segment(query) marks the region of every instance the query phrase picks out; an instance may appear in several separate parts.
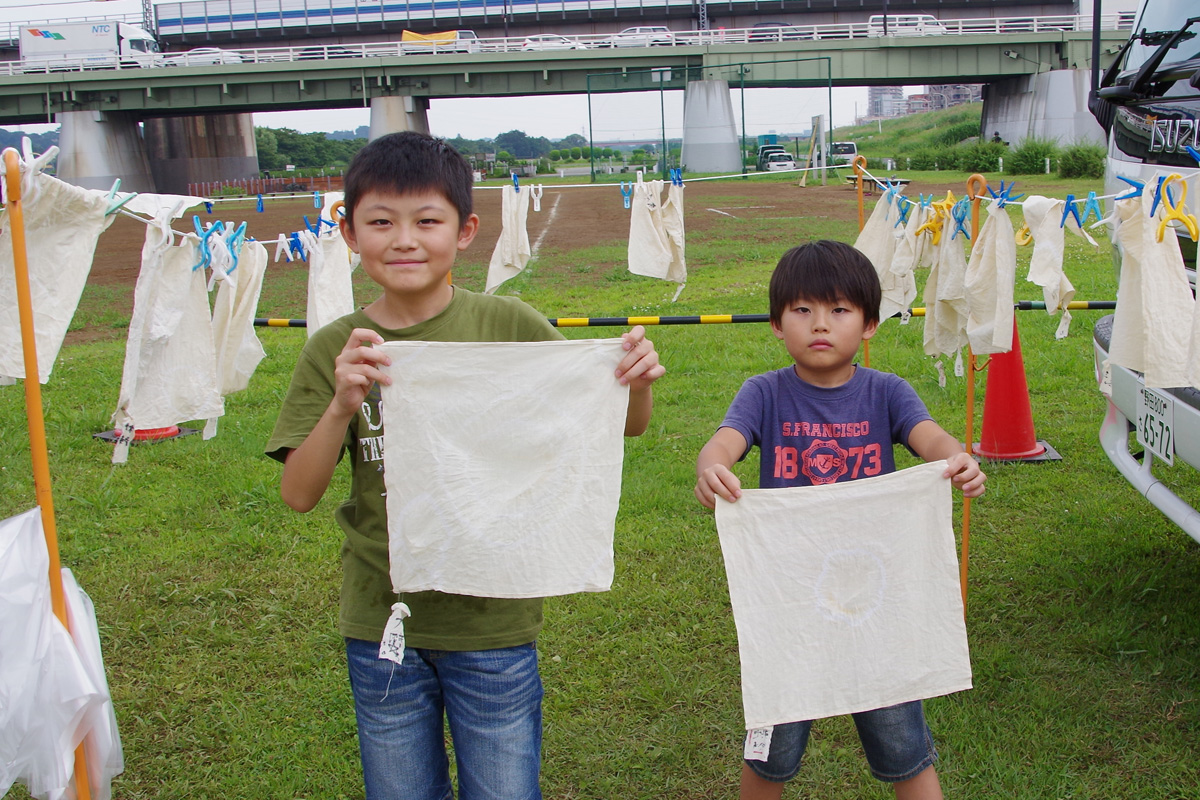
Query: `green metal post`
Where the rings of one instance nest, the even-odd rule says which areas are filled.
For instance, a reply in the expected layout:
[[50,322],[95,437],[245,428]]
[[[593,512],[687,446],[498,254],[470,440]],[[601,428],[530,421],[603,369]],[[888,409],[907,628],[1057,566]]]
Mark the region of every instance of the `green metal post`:
[[590,178],[590,182],[595,183],[596,179],[594,153],[594,139],[592,117],[592,110],[590,92],[590,80],[592,76],[590,73],[586,77],[586,81],[588,112],[589,140]]

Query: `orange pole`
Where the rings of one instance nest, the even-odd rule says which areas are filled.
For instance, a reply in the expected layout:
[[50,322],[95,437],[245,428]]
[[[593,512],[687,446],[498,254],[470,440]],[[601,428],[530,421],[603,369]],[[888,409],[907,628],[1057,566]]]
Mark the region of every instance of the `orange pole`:
[[[49,578],[53,613],[70,630],[63,591],[44,422],[37,357],[23,215],[20,190],[19,155],[15,149],[7,148],[3,153],[9,218],[14,258],[15,280],[24,359],[26,410],[36,498],[40,511],[49,558]],[[76,750],[74,773],[78,797],[82,800],[91,800],[83,742]]]
[[[971,455],[973,451],[975,387],[976,357],[968,344],[968,360],[966,397],[965,448],[967,454]],[[971,499],[963,497],[960,575],[961,593],[965,616],[967,605]],[[966,182],[967,194],[971,201],[972,209],[972,248],[978,238],[980,205],[986,185],[986,179],[976,172]]]

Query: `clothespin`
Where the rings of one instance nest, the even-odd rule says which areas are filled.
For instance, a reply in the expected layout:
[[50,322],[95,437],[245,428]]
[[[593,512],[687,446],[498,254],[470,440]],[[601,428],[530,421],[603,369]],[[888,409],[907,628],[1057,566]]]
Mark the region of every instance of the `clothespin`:
[[1016,195],[1011,194],[1015,187],[1016,180],[1009,183],[1006,188],[1004,180],[1001,181],[999,194],[989,186],[987,187],[988,191],[992,197],[997,199],[1000,208],[1004,208],[1008,202],[1014,202],[1025,196],[1024,193]]
[[[933,216],[927,221],[919,227],[915,233],[918,235],[928,231],[931,235],[932,242],[936,247],[940,242],[945,216],[944,205],[940,203],[936,204],[931,203],[929,207],[933,209]],[[929,198],[932,200],[932,193]]]
[[226,272],[231,274],[237,267],[241,249],[245,240],[246,223],[244,220],[231,234],[226,237],[225,242],[231,256],[232,264]]
[[907,224],[908,216],[912,209],[913,202],[903,194],[897,196],[896,201],[898,212],[898,218],[893,227]]
[[206,229],[202,224],[198,215],[193,215],[193,222],[195,231],[200,238],[199,245],[201,260],[192,267],[193,271],[209,267],[212,262],[212,257],[209,240],[214,234],[222,231],[224,227],[223,223],[219,221],[213,222]]
[[314,201],[314,208],[319,209],[322,207],[320,191],[314,191],[313,195]]
[[1075,204],[1076,200],[1074,194],[1067,194],[1063,211],[1060,221],[1060,228],[1064,227],[1067,220],[1068,216],[1074,217],[1076,224],[1082,229],[1082,221],[1078,209]]
[[293,254],[303,261],[307,261],[307,255],[301,241],[299,232],[294,232],[290,234],[289,242],[289,246]]
[[213,212],[213,202],[209,201],[205,201],[206,213],[211,215]]
[[280,233],[277,238],[276,244],[276,248],[273,261],[278,262],[281,256],[284,256],[288,262],[292,262],[293,258],[289,240],[286,234]]
[[321,232],[320,225],[321,219],[318,215],[318,221],[315,225],[311,223],[307,215],[303,215],[303,219],[306,229],[313,233],[314,235],[319,236]]
[[131,193],[123,198],[116,197],[121,183],[121,178],[116,178],[112,186],[106,195],[106,199],[108,206],[105,212],[105,216],[110,216],[139,194],[137,192]]
[[519,193],[520,189],[518,173],[512,171],[511,177],[514,189],[514,191]]
[[541,212],[541,198],[543,194],[543,186],[540,184],[530,186],[530,196],[532,200],[533,208],[535,212]]
[[1103,216],[1095,191],[1090,191],[1084,203],[1081,226],[1093,215],[1098,222]]
[[633,182],[620,181],[620,189],[623,200],[624,209],[630,209],[633,192]]
[[918,195],[919,201],[919,205],[924,208],[930,208],[932,204],[933,200],[933,196],[932,192],[927,196],[920,193]]
[[1195,160],[1200,164],[1200,151],[1190,145],[1185,145],[1185,149],[1192,157]]
[[256,209],[258,213],[264,213],[264,201],[263,196],[260,192],[257,196],[257,202]]
[[1130,191],[1124,195],[1120,195],[1114,198],[1116,201],[1140,197],[1144,188],[1143,182],[1120,175],[1116,175],[1117,178],[1132,187]]
[[1179,176],[1174,175],[1172,176],[1159,176],[1155,196],[1150,214],[1151,217],[1155,216],[1159,205],[1162,199],[1164,184],[1166,184],[1166,193],[1169,201],[1172,206],[1174,205],[1174,198],[1169,185],[1171,178]]
[[677,186],[683,186],[682,173],[682,168],[671,168],[669,171],[669,175],[672,185]]
[[883,190],[883,198],[894,205],[899,194],[900,188],[898,185],[894,185],[889,178],[881,187]]
[[340,221],[341,218],[345,216],[345,203],[341,199],[331,205],[330,212],[331,218],[336,222]]
[[[1163,185],[1167,187],[1167,198],[1164,202],[1166,213],[1164,217],[1160,222],[1157,231],[1157,241],[1161,242],[1167,226],[1170,221],[1181,221],[1194,243],[1200,239],[1200,226],[1197,222],[1195,215],[1186,213],[1185,206],[1188,188],[1181,175],[1174,173],[1167,177]],[[1169,184],[1174,181],[1180,181],[1181,187],[1181,197],[1178,205],[1175,205],[1174,200],[1170,193]]]
[[951,207],[951,215],[955,223],[951,236],[951,240],[955,239],[958,233],[961,231],[968,240],[972,237],[965,227],[970,217],[970,200],[965,196]]
[[1030,228],[1029,228],[1028,224],[1024,224],[1015,234],[1015,243],[1020,246],[1024,246],[1030,244],[1033,240]]

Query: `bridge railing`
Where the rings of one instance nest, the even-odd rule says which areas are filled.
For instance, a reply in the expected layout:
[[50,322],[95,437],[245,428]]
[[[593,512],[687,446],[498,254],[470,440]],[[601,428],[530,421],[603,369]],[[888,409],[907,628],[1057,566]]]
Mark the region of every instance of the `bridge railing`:
[[[361,43],[321,44],[302,43],[281,47],[225,49],[208,47],[162,54],[149,64],[143,60],[95,66],[80,60],[56,62],[53,66],[16,61],[0,62],[0,76],[93,69],[130,69],[148,66],[165,68],[289,62],[334,61],[341,59],[420,57],[431,55],[539,52],[638,47],[687,47],[746,44],[753,45],[810,41],[880,38],[883,28],[877,23],[796,25],[786,24],[736,29],[669,31],[662,27],[651,32],[556,36],[551,40],[531,36],[476,38],[413,42],[395,40]],[[940,20],[938,25],[917,30],[899,28],[888,34],[897,38],[1081,31],[1091,30],[1091,17],[1066,15]],[[1133,22],[1130,14],[1110,14],[1102,16],[1102,30],[1128,29]]]

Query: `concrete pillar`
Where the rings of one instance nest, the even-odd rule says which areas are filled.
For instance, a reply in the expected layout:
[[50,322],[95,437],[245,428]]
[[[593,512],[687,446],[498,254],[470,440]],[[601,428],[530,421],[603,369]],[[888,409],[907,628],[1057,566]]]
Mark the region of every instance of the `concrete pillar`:
[[60,124],[59,143],[60,153],[56,162],[56,175],[62,180],[89,189],[110,189],[117,178],[121,179],[121,191],[155,192],[155,185],[145,147],[135,118],[123,112],[73,111],[56,114],[56,119]]
[[144,126],[146,147],[158,191],[182,194],[187,192],[189,183],[255,178],[259,170],[252,114],[242,113],[146,119]]
[[1105,133],[1086,106],[1091,78],[1090,69],[1051,71],[1005,79],[988,85],[982,115],[982,134],[984,140],[990,140],[994,132],[998,132],[1003,140],[1016,147],[1027,137],[1056,140],[1063,147],[1080,141],[1106,145]]
[[684,125],[681,160],[688,172],[740,172],[742,167],[741,150],[727,81],[719,80],[689,81],[685,91],[684,112]]
[[390,133],[405,131],[414,131],[430,135],[428,119],[429,98],[406,96],[381,96],[371,98],[369,130],[369,140],[373,140]]

